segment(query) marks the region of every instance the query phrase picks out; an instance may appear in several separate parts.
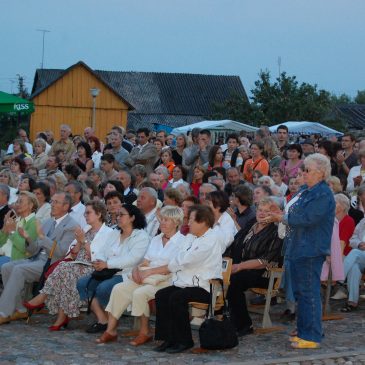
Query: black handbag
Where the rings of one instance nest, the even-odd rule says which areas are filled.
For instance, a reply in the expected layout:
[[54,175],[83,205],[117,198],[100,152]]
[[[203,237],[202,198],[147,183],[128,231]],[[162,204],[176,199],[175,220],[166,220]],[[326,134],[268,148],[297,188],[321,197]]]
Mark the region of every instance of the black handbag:
[[102,281],[107,280],[113,277],[113,275],[122,270],[118,269],[113,269],[105,268],[103,269],[98,271],[96,270],[91,274],[91,278],[98,281]]
[[199,329],[199,334],[200,344],[201,348],[212,350],[216,350],[229,349],[234,347],[238,345],[238,339],[235,327],[233,325],[230,320],[225,301],[224,294],[224,290],[222,281],[220,281],[222,287],[223,295],[223,316],[222,320],[219,320],[214,317],[214,309],[212,304],[213,292],[212,288],[212,284],[210,284],[210,299],[208,308],[207,313],[207,317],[201,325]]

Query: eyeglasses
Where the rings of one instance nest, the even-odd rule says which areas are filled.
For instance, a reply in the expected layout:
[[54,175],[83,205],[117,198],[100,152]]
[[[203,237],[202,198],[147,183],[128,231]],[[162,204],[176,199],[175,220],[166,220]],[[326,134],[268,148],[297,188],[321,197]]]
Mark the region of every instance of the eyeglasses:
[[127,213],[118,213],[116,216],[117,218],[125,215],[130,215]]
[[311,169],[305,168],[303,172],[309,173],[314,171],[318,171],[319,170],[313,169]]

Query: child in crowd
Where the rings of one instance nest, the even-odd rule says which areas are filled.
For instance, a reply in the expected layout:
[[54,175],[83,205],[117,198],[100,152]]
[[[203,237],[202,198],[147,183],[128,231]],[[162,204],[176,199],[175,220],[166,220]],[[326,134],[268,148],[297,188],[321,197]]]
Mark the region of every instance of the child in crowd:
[[277,186],[278,187],[280,196],[285,196],[286,193],[288,189],[288,187],[283,181],[283,175],[284,177],[283,171],[278,167],[274,167],[271,172],[271,176],[274,181],[276,187]]

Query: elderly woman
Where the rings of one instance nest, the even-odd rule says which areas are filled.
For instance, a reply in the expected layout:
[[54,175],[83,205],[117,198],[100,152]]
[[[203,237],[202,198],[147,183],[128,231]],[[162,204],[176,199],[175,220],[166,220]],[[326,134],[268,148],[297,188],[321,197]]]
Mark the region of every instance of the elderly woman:
[[34,142],[34,147],[33,166],[35,167],[39,170],[38,171],[46,168],[46,164],[48,157],[49,156],[45,153],[46,147],[46,142],[45,140],[41,138],[37,138]]
[[0,183],[3,184],[8,185],[10,192],[8,203],[10,205],[17,201],[17,190],[15,187],[16,185],[15,181],[14,176],[8,169],[5,169],[0,171]]
[[156,291],[170,285],[168,264],[176,255],[185,238],[179,231],[179,229],[183,221],[183,213],[181,208],[168,206],[161,209],[160,216],[160,229],[161,233],[153,238],[142,263],[133,269],[132,274],[126,281],[114,287],[106,310],[108,313],[108,326],[106,332],[96,341],[100,343],[114,341],[117,339],[117,330],[118,320],[130,304],[132,305],[132,315],[141,318],[141,326],[139,334],[130,344],[137,346],[149,341],[153,338],[150,334],[148,325],[150,313],[148,301],[154,299]]
[[360,161],[360,165],[352,167],[349,172],[347,179],[347,186],[346,190],[349,192],[353,192],[355,190],[364,182],[365,176],[365,149],[361,149],[358,154],[358,157]]
[[79,316],[80,298],[77,291],[76,284],[79,278],[93,271],[93,263],[95,270],[100,270],[99,266],[99,262],[105,260],[106,254],[109,248],[115,246],[116,242],[116,237],[115,232],[104,224],[106,213],[105,205],[101,202],[92,201],[86,204],[86,208],[84,213],[86,221],[90,228],[86,233],[79,227],[75,231],[75,240],[71,245],[71,249],[68,257],[76,261],[62,261],[49,276],[40,294],[35,297],[29,302],[24,303],[25,307],[32,310],[38,308],[42,308],[46,302],[50,314],[57,314],[57,318],[54,324],[48,328],[51,331],[58,331],[68,325],[69,319]]
[[160,186],[162,190],[164,190],[169,187],[170,187],[169,178],[170,174],[168,169],[163,165],[160,165],[154,170],[157,175],[159,175],[160,179]]
[[304,161],[305,168],[303,175],[305,184],[297,194],[298,198],[296,202],[292,204],[287,214],[273,214],[267,219],[271,221],[282,222],[288,226],[286,237],[286,258],[290,263],[290,274],[295,298],[298,304],[297,311],[297,336],[291,337],[292,347],[297,348],[319,348],[322,337],[322,317],[320,289],[320,277],[323,264],[330,251],[331,238],[335,216],[335,203],[333,195],[325,180],[330,176],[331,168],[328,158],[320,154],[316,153],[306,157]]
[[190,234],[186,236],[177,255],[168,263],[168,270],[173,274],[172,281],[173,285],[159,290],[156,294],[156,322],[155,339],[164,341],[153,350],[158,352],[179,353],[192,347],[193,343],[189,319],[189,302],[195,301],[209,303],[209,280],[222,277],[221,269],[222,263],[221,249],[223,244],[220,237],[212,229],[214,222],[214,215],[209,207],[200,205],[191,206],[189,220]]
[[37,199],[34,194],[27,192],[20,192],[14,207],[17,213],[17,217],[14,216],[14,212],[10,211],[5,215],[3,228],[0,232],[0,269],[3,264],[12,260],[16,260],[23,259],[29,256],[27,249],[25,240],[20,233],[22,230],[27,232],[29,236],[33,240],[37,238],[37,229],[35,213],[38,207]]
[[78,281],[77,286],[81,299],[85,300],[92,297],[90,308],[98,320],[85,331],[91,333],[96,333],[105,331],[107,327],[107,323],[108,319],[106,311],[103,310],[107,305],[114,286],[127,280],[132,268],[139,263],[143,259],[149,243],[149,238],[147,234],[144,230],[146,226],[146,220],[142,212],[134,205],[124,204],[120,210],[118,217],[118,225],[121,231],[115,230],[117,237],[117,242],[107,254],[105,260],[100,260],[97,264],[99,269],[110,268],[117,268],[121,270],[109,279],[102,281],[98,281],[92,278],[88,275],[82,278]]
[[278,205],[270,198],[263,198],[258,204],[256,212],[256,223],[248,229],[244,228],[238,232],[230,249],[230,255],[233,260],[232,271],[229,289],[227,295],[232,321],[236,327],[239,336],[244,336],[253,332],[252,321],[249,315],[246,304],[245,292],[248,288],[257,287],[267,288],[268,284],[268,280],[267,269],[274,266],[278,266],[281,254],[282,241],[278,236],[277,226],[273,223],[268,223],[268,218],[272,212],[280,212]]
[[230,246],[237,232],[237,229],[234,221],[231,216],[227,211],[230,206],[229,199],[228,195],[222,191],[214,191],[207,194],[205,203],[213,210],[215,221],[213,230],[222,235],[222,244],[223,242],[222,250],[222,254],[228,246]]

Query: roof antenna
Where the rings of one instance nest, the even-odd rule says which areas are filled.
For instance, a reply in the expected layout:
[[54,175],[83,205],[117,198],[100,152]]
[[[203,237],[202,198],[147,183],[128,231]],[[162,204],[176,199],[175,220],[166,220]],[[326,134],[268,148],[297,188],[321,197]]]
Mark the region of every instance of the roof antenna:
[[51,30],[41,29],[37,29],[35,30],[43,33],[42,48],[42,56],[41,69],[43,69],[44,63],[44,57],[45,41],[45,33],[51,32],[49,31]]

